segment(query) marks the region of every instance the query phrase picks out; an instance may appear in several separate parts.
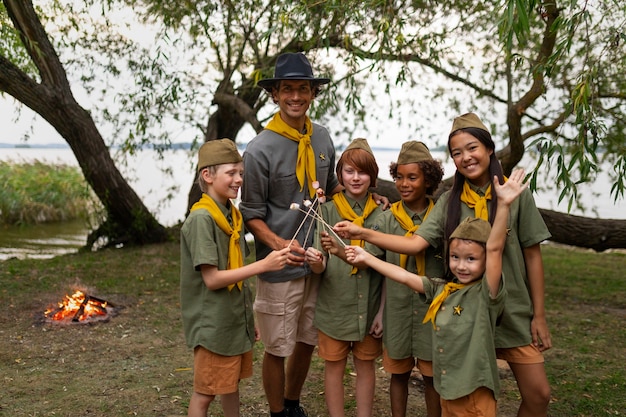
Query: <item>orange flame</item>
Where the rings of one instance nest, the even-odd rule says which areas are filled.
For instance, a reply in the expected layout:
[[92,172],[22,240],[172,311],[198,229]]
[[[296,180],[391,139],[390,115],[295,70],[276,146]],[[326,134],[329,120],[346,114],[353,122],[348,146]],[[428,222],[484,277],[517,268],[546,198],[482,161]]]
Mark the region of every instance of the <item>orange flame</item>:
[[90,318],[107,315],[107,302],[87,296],[81,291],[77,291],[71,296],[66,295],[64,300],[58,303],[57,309],[49,309],[44,312],[44,316],[50,320],[57,321],[71,320],[75,322],[85,321]]

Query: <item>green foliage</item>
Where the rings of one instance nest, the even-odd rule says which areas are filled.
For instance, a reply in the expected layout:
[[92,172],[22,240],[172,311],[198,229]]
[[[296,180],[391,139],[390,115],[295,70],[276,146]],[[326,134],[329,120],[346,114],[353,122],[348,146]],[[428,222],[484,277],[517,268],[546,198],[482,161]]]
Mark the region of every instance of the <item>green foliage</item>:
[[[397,126],[401,135],[441,144],[441,124],[462,112],[477,111],[486,119],[499,148],[515,150],[512,165],[520,160],[525,148],[539,149],[541,162],[533,175],[552,175],[571,207],[577,200],[577,184],[593,180],[601,164],[614,167],[612,197],[622,199],[626,188],[626,78],[622,77],[626,69],[626,6],[618,0],[583,1],[579,0],[540,1],[530,0],[437,2],[433,0],[409,1],[306,0],[295,2],[265,0],[168,2],[161,0],[49,0],[40,4],[40,15],[71,76],[90,95],[88,108],[107,134],[107,142],[131,153],[148,144],[162,151],[176,141],[202,141],[209,130],[236,135],[251,118],[262,124],[275,108],[255,84],[259,79],[270,76],[278,53],[304,50],[320,76],[329,76],[333,81],[316,101],[311,115],[325,124],[332,124],[338,145],[349,140],[356,131],[374,132],[375,127],[385,126],[374,134],[385,135]],[[15,32],[3,25],[2,49],[21,50]],[[7,19],[1,8],[0,19]],[[145,32],[149,40],[139,38]]]
[[84,178],[77,168],[64,165],[51,165],[38,162],[26,163],[0,162],[0,220],[0,224],[10,224],[14,225],[64,221],[80,218],[89,219],[97,210],[96,200]]
[[0,53],[27,73],[32,75],[36,74],[36,69],[25,50],[22,46],[22,42],[20,38],[19,33],[13,26],[10,21],[7,11],[3,3],[0,3]]

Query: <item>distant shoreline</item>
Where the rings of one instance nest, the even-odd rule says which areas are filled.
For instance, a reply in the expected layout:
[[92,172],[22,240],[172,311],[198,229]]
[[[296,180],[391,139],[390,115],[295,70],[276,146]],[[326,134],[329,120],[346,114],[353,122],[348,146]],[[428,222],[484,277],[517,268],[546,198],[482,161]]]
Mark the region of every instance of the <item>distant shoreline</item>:
[[[38,144],[22,143],[18,144],[10,143],[4,143],[0,142],[0,149],[70,149],[69,145],[64,143],[54,143]],[[169,149],[174,150],[178,150],[182,149],[187,150],[191,149],[192,143],[188,142],[181,143],[172,143]],[[371,146],[373,152],[399,151],[400,147]],[[447,149],[444,145],[430,150],[432,152],[445,152]],[[241,151],[245,151],[246,144],[236,144]],[[148,149],[155,148],[149,144],[143,148]],[[338,147],[336,151],[342,152],[344,147]]]
[[9,143],[0,143],[0,148],[5,149],[69,149],[69,145],[61,143],[34,144],[24,143],[17,144]]

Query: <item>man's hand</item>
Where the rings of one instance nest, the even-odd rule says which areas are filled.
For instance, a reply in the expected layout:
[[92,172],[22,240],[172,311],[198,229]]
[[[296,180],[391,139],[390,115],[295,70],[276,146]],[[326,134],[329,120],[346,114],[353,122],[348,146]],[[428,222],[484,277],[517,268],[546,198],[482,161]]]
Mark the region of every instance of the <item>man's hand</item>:
[[381,209],[383,210],[387,210],[391,205],[389,199],[385,196],[380,195],[376,193],[372,193],[372,197],[378,205],[382,205]]
[[289,241],[278,237],[279,240],[277,244],[281,249],[289,247],[290,250],[287,261],[287,265],[294,266],[302,266],[305,261],[304,257],[305,251],[297,240]]
[[320,231],[321,239],[321,244],[323,249],[327,252],[331,254],[337,254],[339,250],[339,245],[337,241],[337,240],[330,236],[328,232],[324,231],[322,231],[321,233]]

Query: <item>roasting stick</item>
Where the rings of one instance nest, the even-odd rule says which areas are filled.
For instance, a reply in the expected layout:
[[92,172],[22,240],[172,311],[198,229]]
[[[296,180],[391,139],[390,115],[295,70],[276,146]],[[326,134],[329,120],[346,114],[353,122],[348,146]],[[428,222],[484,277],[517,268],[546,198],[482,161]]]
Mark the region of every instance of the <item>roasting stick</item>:
[[[314,210],[311,214],[311,210],[307,211],[300,208],[299,204],[293,202],[290,206],[290,210],[296,210],[300,211],[304,213],[308,216],[310,216],[320,221],[328,231],[330,231],[343,247],[347,246],[343,241],[326,221]],[[296,236],[297,234],[299,232],[296,232]],[[304,224],[304,219],[303,222]],[[295,239],[295,234],[294,237]]]
[[[291,246],[305,222],[308,217],[316,218],[314,210],[312,215],[311,212],[315,204],[310,202],[310,200],[305,200],[305,206],[308,202],[309,210],[305,211],[301,209],[299,203],[292,203],[289,208],[292,210],[296,209],[306,214],[302,221],[292,238],[289,244]],[[308,235],[310,231],[311,223],[305,239],[305,243],[308,239]],[[317,202],[317,196],[316,199]]]
[[306,215],[303,219],[290,241],[288,246],[290,247],[293,243],[309,215],[308,212],[303,211],[305,210],[300,209],[298,204],[297,203],[293,203],[290,205],[290,209],[294,210],[294,205],[296,205],[298,210],[299,210],[305,213]]

